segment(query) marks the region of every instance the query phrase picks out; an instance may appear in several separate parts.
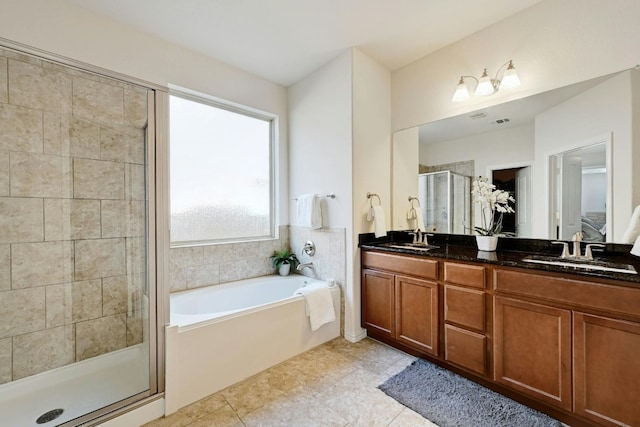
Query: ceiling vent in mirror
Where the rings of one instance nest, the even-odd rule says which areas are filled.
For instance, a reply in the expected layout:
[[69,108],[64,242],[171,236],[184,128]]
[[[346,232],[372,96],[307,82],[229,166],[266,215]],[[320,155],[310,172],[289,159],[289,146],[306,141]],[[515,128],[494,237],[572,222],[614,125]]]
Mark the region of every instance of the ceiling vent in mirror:
[[500,118],[502,119],[498,119],[489,121],[490,124],[496,124],[500,125],[501,124],[505,124],[510,122],[510,119],[508,118]]
[[468,118],[475,119],[473,120],[483,118],[487,116],[486,112],[482,111],[478,111],[468,116],[470,117]]

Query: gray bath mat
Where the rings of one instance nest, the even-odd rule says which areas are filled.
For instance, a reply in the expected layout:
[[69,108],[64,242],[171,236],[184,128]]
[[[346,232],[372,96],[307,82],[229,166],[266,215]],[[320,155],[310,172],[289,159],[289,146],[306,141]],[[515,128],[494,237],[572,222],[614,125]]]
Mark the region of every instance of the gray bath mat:
[[441,427],[560,427],[561,423],[547,415],[527,407],[458,375],[422,359],[418,359],[398,374],[390,378],[378,388],[400,403],[420,414],[427,419]]

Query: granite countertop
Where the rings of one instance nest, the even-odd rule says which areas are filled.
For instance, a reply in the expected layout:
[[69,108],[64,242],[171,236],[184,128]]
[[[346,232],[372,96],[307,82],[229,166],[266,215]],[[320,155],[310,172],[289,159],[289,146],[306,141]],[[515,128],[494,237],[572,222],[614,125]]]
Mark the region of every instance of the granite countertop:
[[[493,252],[478,251],[474,236],[435,234],[429,238],[429,244],[439,247],[426,251],[418,249],[389,247],[389,244],[411,242],[411,236],[406,232],[392,231],[385,238],[377,239],[370,233],[360,235],[359,244],[361,249],[414,255],[489,264],[552,272],[622,281],[631,286],[640,286],[640,258],[630,255],[629,251],[632,245],[607,244],[603,252],[594,250],[594,259],[610,263],[632,265],[639,274],[632,274],[613,271],[589,270],[581,268],[525,262],[523,259],[532,255],[544,256],[563,261],[559,256],[563,247],[559,245],[552,245],[549,240],[533,239],[519,239],[503,238],[499,240],[497,251]],[[582,242],[582,253],[584,253],[585,242]]]

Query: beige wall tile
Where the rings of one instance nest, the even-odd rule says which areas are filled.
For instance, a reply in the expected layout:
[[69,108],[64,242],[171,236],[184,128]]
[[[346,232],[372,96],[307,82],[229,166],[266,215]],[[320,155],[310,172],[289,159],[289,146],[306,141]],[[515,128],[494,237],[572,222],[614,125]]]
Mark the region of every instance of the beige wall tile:
[[9,167],[10,163],[9,160],[10,156],[8,151],[0,151],[0,196],[9,196],[10,192]]
[[0,385],[12,381],[12,342],[11,338],[0,339]]
[[87,120],[84,120],[73,116],[70,121],[69,137],[70,145],[70,156],[77,157],[95,159],[100,159],[100,126]]
[[8,59],[0,57],[0,103],[7,103],[8,101]]
[[18,335],[35,331],[40,330],[45,328],[45,291],[44,287],[30,289],[6,291],[0,292],[0,338]]
[[145,135],[142,129],[128,128],[122,126],[117,129],[102,127],[100,137],[100,154],[102,159],[114,161],[140,164],[144,164],[144,153]]
[[109,316],[78,323],[76,326],[76,359],[80,361],[126,347],[126,317],[123,313],[118,315]]
[[27,243],[13,244],[11,258],[12,280],[12,288],[15,289],[70,282],[72,278],[73,268],[73,243],[68,241],[57,242]]
[[142,91],[124,90],[124,115],[125,125],[133,126],[140,129],[144,128],[148,120],[147,107],[147,95],[146,91]]
[[0,244],[4,243],[27,242],[41,241],[44,239],[43,216],[43,200],[32,198],[6,198],[0,197]]
[[65,185],[64,172],[64,162],[62,157],[42,154],[12,152],[10,155],[10,179],[11,183],[10,188],[11,196],[22,197],[60,197],[64,196],[63,187]]
[[79,240],[75,242],[75,280],[84,280],[105,277],[117,276],[126,274],[125,245],[125,239],[103,239],[99,240]]
[[39,111],[6,104],[0,104],[0,150],[7,150],[39,153],[43,153],[43,113]]
[[123,124],[124,114],[124,91],[122,88],[99,82],[94,81],[80,77],[73,77],[73,115],[103,124]]
[[191,247],[186,247],[170,248],[170,258],[171,262],[180,267],[186,267],[202,265],[204,264],[204,257],[203,257],[205,246],[195,246]]
[[170,292],[177,292],[186,290],[186,278],[184,268],[177,265],[171,261],[169,270],[170,274]]
[[124,164],[107,161],[102,161],[83,159],[74,159],[73,164],[73,186],[75,198],[106,199],[124,199]]
[[102,279],[102,286],[103,300],[102,311],[104,316],[122,313],[127,313],[128,305],[128,276],[116,276]]
[[70,199],[44,199],[45,219],[45,240],[49,241],[56,240],[86,239],[101,238],[101,227],[100,204],[100,200]]
[[125,184],[126,200],[145,200],[145,168],[143,165],[131,164],[125,164]]
[[184,269],[184,273],[186,281],[186,287],[188,289],[217,284],[220,282],[220,270],[218,264],[210,264],[208,265],[201,265],[193,267],[187,267]]
[[10,250],[10,245],[4,244],[0,246],[0,291],[10,290],[11,286],[10,280],[11,280]]
[[44,151],[45,154],[68,156],[70,155],[70,115],[62,115],[45,111],[43,117]]
[[14,60],[9,60],[9,95],[12,104],[40,110],[45,110],[67,114],[71,112],[72,79],[70,75],[53,69],[45,69],[40,66]]
[[126,247],[127,269],[127,275],[145,273],[147,268],[146,255],[146,249],[145,238],[141,237],[134,237],[130,238],[126,238]]
[[126,320],[127,324],[126,339],[126,346],[131,346],[143,342],[143,327],[144,323],[143,319],[137,316],[128,316]]
[[103,200],[101,203],[102,229],[102,238],[119,237],[137,237],[145,235],[145,203],[141,201],[125,201]]
[[102,282],[99,278],[93,280],[81,281],[72,283],[72,322],[78,322],[97,318],[102,316]]
[[131,274],[127,276],[127,312],[130,316],[135,313],[139,313],[144,307],[143,301],[145,297],[146,281],[146,274]]
[[74,325],[68,325],[18,336],[13,338],[13,376],[14,380],[27,377],[42,372],[59,367],[67,365],[74,362]]
[[66,283],[64,284],[50,285],[45,287],[46,297],[46,326],[49,328],[60,326],[72,323],[72,310],[73,298],[72,283]]

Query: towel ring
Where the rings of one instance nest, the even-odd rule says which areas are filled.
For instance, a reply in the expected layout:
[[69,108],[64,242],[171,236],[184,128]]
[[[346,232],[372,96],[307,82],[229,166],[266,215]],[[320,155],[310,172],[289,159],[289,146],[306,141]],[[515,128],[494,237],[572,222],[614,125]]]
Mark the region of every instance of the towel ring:
[[381,200],[379,196],[377,194],[368,192],[367,195],[368,200],[369,198],[370,206],[373,207],[373,199],[374,197],[378,199],[378,204],[381,205]]
[[418,198],[417,197],[409,196],[408,199],[411,205],[411,208],[415,208],[416,206],[414,206],[413,202],[415,201],[417,202],[417,207],[420,207],[420,202]]

